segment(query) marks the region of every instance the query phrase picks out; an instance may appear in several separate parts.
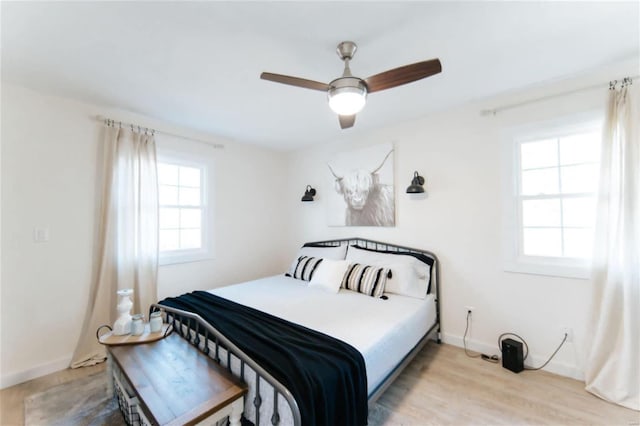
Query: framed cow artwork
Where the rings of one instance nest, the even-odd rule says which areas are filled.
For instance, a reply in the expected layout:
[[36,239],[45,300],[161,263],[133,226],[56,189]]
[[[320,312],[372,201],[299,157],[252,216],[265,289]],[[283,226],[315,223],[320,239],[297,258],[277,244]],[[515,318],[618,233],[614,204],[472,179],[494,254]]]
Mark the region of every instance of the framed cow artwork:
[[337,154],[327,164],[327,176],[330,181],[330,189],[327,202],[328,210],[328,226],[362,226],[391,227],[395,226],[394,155],[394,149],[391,142]]

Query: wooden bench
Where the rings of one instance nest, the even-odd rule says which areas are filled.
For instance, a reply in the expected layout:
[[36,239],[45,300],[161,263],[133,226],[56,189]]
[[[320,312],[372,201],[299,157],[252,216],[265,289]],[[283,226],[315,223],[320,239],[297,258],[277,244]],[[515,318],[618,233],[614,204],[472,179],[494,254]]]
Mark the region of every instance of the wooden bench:
[[[173,334],[163,339],[153,343],[119,346],[108,346],[110,371],[117,385],[123,385],[135,394],[136,401],[143,413],[143,419],[155,425],[191,425],[196,424],[211,425],[228,415],[231,426],[239,426],[247,387],[215,362],[177,335]],[[147,424],[144,420],[138,423]]]

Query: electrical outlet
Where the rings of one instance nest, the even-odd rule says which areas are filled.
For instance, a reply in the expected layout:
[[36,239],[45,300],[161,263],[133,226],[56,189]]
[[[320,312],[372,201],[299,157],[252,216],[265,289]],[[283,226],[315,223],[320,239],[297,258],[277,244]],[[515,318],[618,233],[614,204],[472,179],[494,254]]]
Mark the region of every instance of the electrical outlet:
[[573,340],[573,332],[572,328],[568,327],[562,327],[561,330],[563,339],[565,334],[567,335],[566,341],[567,343],[571,343]]
[[465,313],[469,313],[470,311],[472,314],[475,308],[472,306],[466,306],[464,307],[465,309]]

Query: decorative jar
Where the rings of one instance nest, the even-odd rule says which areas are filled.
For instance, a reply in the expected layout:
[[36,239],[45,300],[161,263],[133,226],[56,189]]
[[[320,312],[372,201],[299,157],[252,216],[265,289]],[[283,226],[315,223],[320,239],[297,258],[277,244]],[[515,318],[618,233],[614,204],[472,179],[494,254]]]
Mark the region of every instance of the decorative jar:
[[134,335],[142,335],[144,332],[144,328],[145,328],[143,320],[144,316],[141,314],[137,314],[132,316],[131,329],[131,334]]
[[150,326],[150,331],[151,333],[160,332],[162,329],[163,320],[162,316],[162,312],[158,311],[157,311],[150,314],[150,318],[149,322]]

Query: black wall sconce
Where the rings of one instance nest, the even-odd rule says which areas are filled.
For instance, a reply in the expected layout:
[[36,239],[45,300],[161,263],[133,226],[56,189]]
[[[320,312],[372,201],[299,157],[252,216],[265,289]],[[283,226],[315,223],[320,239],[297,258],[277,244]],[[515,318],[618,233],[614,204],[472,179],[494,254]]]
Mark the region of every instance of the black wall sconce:
[[316,194],[316,190],[309,185],[307,185],[303,196],[300,200],[304,202],[309,202],[314,201],[314,197]]
[[411,185],[407,188],[406,193],[412,194],[423,193],[425,191],[423,186],[425,182],[425,179],[421,176],[419,175],[417,171],[415,171],[414,176],[412,180]]

